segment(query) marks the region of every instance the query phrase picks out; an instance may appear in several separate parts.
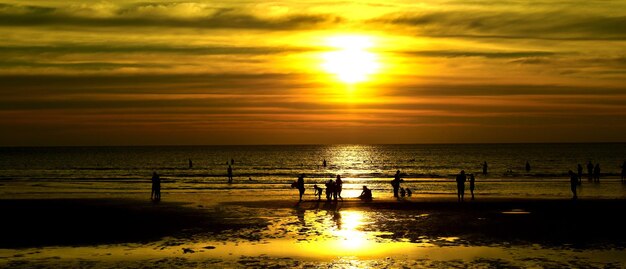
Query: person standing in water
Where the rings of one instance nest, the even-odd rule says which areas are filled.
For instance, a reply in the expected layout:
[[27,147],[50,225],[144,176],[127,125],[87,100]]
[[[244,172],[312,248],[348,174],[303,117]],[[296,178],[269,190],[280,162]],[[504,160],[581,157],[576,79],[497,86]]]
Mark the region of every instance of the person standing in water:
[[323,160],[323,167],[326,168],[327,166],[327,162],[324,158]]
[[233,171],[231,166],[229,165],[227,169],[228,182],[229,184],[233,182]]
[[594,166],[591,161],[588,161],[588,164],[586,165],[588,173],[588,180],[589,182],[593,181],[593,172]]
[[531,168],[531,167],[528,161],[527,160],[525,167],[525,169],[527,173],[530,172]]
[[469,186],[471,194],[471,200],[474,200],[474,196],[475,182],[475,178],[473,174],[470,174],[469,180],[470,186]]
[[403,180],[400,177],[400,170],[397,170],[393,180],[392,180],[391,184],[393,188],[393,193],[395,198],[399,197],[398,195],[399,187],[400,189],[400,184]]
[[304,179],[305,175],[303,174],[301,174],[298,178],[296,186],[299,191],[299,202],[302,202],[303,200],[302,198],[305,192],[305,188]]
[[593,169],[594,177],[594,182],[599,183],[600,177],[601,172],[599,163],[598,162],[595,166],[594,171]]
[[191,159],[188,160],[188,165],[190,169],[193,167],[193,164]]
[[581,185],[582,184],[582,180],[583,168],[581,164],[579,162],[577,165],[577,174],[579,179],[579,183],[577,184]]
[[340,175],[337,175],[335,182],[335,199],[336,201],[337,197],[343,201],[343,198],[341,197],[342,187],[343,182]]
[[571,199],[576,200],[577,198],[577,194],[576,190],[578,183],[578,177],[573,171],[569,170],[568,174],[570,175],[570,184],[571,190],[573,194],[573,198]]
[[465,170],[462,170],[459,175],[456,176],[457,190],[458,200],[459,202],[463,201],[464,197],[464,191],[465,187],[464,184],[466,180]]
[[153,175],[151,180],[152,182],[152,188],[151,199],[155,201],[160,201],[161,196],[160,191],[161,185],[160,187],[161,180],[159,175],[158,175],[156,171],[152,173],[154,174]]
[[483,175],[487,175],[488,171],[488,166],[486,161],[485,161],[482,166]]

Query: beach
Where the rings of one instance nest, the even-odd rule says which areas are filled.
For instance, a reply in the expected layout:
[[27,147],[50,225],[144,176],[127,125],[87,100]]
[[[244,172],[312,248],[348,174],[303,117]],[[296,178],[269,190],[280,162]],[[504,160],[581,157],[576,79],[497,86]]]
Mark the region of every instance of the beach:
[[3,213],[0,248],[0,267],[7,268],[225,268],[253,267],[260,268],[311,268],[321,266],[344,268],[430,267],[435,268],[464,267],[481,268],[508,267],[512,268],[551,267],[619,268],[626,265],[626,243],[625,220],[616,216],[626,211],[626,199],[533,199],[479,198],[458,203],[455,196],[427,197],[414,197],[397,200],[389,194],[380,194],[368,203],[352,197],[337,201],[316,201],[310,194],[299,204],[294,189],[293,194],[286,197],[265,196],[260,198],[232,195],[224,192],[208,191],[198,195],[164,194],[162,202],[152,202],[146,197],[108,197],[86,198],[82,197],[34,199],[0,199],[0,209]]

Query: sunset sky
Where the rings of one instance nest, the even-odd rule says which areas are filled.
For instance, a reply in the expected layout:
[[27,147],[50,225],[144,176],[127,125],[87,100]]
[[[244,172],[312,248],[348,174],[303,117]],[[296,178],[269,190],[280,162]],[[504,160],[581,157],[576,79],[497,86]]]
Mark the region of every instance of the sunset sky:
[[0,1],[0,146],[77,145],[276,144],[385,143],[564,142],[623,142],[626,135],[626,1],[515,1],[448,0],[439,1],[226,1]]

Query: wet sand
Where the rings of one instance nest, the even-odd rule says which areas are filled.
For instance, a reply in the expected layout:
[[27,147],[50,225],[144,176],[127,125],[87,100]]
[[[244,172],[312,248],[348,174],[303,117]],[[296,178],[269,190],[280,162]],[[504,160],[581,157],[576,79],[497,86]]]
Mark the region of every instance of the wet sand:
[[300,203],[287,199],[240,200],[219,196],[211,198],[222,203],[193,203],[185,201],[153,203],[144,199],[20,199],[0,200],[0,210],[3,216],[0,228],[0,267],[20,268],[47,267],[83,267],[87,268],[200,267],[214,268],[231,267],[274,267],[278,268],[322,266],[339,267],[428,267],[443,268],[460,266],[495,267],[622,267],[626,266],[626,220],[620,217],[626,210],[626,200],[553,200],[493,198],[459,203],[450,197],[412,198],[408,200],[377,199],[371,202],[363,202],[354,198],[336,202],[314,201],[310,200]]

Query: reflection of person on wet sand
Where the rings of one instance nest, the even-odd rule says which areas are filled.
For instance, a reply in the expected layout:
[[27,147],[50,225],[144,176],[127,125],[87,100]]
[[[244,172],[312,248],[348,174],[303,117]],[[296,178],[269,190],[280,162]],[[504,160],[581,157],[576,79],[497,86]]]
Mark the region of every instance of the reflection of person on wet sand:
[[373,197],[372,195],[372,191],[371,190],[366,187],[368,186],[363,186],[363,190],[359,197],[359,199],[366,201],[371,201]]
[[321,196],[323,191],[324,190],[316,185],[316,184],[312,187],[314,187],[314,196],[317,196],[318,197],[318,201],[321,200]]
[[457,189],[458,201],[460,202],[463,200],[464,196],[464,191],[465,187],[464,184],[466,180],[465,170],[462,170],[459,175],[456,176]]

